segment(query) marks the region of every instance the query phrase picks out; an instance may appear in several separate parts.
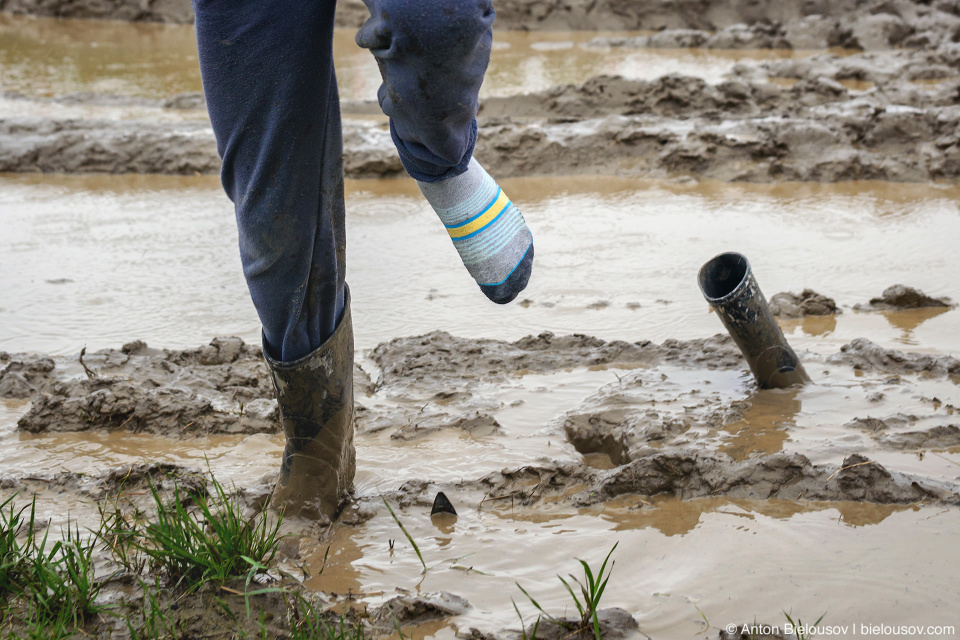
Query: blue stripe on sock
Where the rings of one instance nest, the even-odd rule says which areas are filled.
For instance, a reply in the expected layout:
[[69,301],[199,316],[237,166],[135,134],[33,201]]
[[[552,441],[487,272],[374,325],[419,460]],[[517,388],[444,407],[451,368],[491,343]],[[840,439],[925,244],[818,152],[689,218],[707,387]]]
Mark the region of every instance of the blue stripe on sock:
[[494,180],[487,175],[477,186],[473,193],[454,206],[443,208],[433,207],[445,226],[449,223],[455,225],[460,223],[459,221],[472,214],[484,205],[500,187]]
[[[479,218],[491,208],[496,202],[500,196],[502,189],[498,187],[497,191],[494,197],[479,213],[467,220],[453,225],[443,225],[448,229],[457,228],[468,224]],[[459,239],[464,239],[470,236],[466,236]],[[481,228],[478,232],[483,230]]]
[[476,236],[497,223],[497,222],[508,210],[512,208],[512,202],[508,200],[502,211],[491,221],[479,229],[465,236],[453,239],[453,242],[457,242],[466,240]]
[[499,224],[497,229],[486,236],[477,239],[473,242],[466,244],[456,245],[457,250],[464,257],[475,258],[479,255],[483,259],[494,255],[518,233],[522,231],[524,225],[518,218]]
[[484,238],[473,247],[457,247],[461,257],[465,264],[474,264],[479,263],[495,255],[513,240],[523,229],[523,224],[517,219],[511,224],[502,224],[496,235],[489,238]]
[[523,252],[520,259],[514,266],[509,273],[504,279],[497,283],[481,284],[481,286],[497,286],[502,284],[506,282],[513,274],[526,256],[527,253],[532,245],[532,240]]

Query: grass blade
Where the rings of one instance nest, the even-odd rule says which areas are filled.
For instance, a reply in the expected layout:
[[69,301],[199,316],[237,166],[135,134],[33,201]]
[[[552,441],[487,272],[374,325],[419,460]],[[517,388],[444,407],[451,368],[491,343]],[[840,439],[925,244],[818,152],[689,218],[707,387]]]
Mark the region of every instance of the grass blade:
[[389,504],[383,496],[380,497],[387,508],[390,514],[414,549],[423,567],[423,571],[428,570],[421,552],[418,546],[411,535],[404,526],[403,524]]

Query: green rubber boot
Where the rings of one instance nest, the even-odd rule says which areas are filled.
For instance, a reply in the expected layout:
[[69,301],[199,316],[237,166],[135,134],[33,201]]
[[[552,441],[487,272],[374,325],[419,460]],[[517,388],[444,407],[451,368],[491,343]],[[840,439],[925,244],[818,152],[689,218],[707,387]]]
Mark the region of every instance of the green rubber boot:
[[278,399],[286,441],[279,478],[270,500],[271,508],[284,511],[285,515],[317,520],[335,518],[352,485],[355,473],[353,377],[354,349],[349,290],[346,290],[343,316],[333,335],[318,349],[298,360],[290,362],[276,362],[264,351]]

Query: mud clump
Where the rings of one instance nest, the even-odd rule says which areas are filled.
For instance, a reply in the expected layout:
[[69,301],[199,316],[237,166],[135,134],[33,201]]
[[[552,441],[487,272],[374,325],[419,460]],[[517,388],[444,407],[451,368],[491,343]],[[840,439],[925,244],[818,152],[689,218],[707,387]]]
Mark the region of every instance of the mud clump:
[[64,396],[39,396],[30,409],[18,422],[18,429],[32,433],[59,431],[83,431],[95,429],[123,429],[136,433],[195,435],[235,433],[272,433],[278,431],[279,419],[275,405],[268,408],[249,406],[244,413],[233,413],[216,409],[212,400],[202,397],[191,391],[173,388],[159,389],[144,389],[121,380],[111,379],[97,379],[80,382],[58,389]]
[[740,461],[687,448],[674,448],[640,457],[608,471],[595,470],[580,464],[555,462],[541,465],[501,470],[478,480],[438,484],[425,481],[409,481],[399,488],[401,506],[415,504],[429,510],[434,493],[439,489],[454,495],[465,490],[483,495],[478,507],[484,509],[508,509],[536,504],[548,498],[551,503],[563,501],[577,508],[597,505],[622,496],[652,497],[666,495],[686,500],[716,496],[756,500],[782,499],[792,501],[848,501],[890,505],[903,504],[923,504],[960,505],[960,486],[888,470],[878,463],[858,454],[848,455],[841,465],[814,465],[805,455],[782,453],[753,457]]
[[[537,626],[535,637],[545,640],[590,640],[596,637],[592,621],[584,622],[578,619],[560,618],[554,621],[543,617]],[[630,613],[620,608],[615,607],[597,610],[597,620],[602,638],[613,640],[622,640],[636,636],[639,631],[639,625]],[[525,629],[525,634],[518,634],[515,638],[525,637],[530,638],[534,637],[534,625]]]
[[[183,175],[219,173],[220,162],[212,129],[208,123],[185,120],[176,122],[81,120],[41,118],[0,119],[0,171],[12,172],[73,173],[153,173]],[[374,124],[347,120],[344,124],[345,176],[352,178],[386,177],[399,174],[403,169],[390,144],[389,131]],[[169,108],[188,108],[180,105],[191,103],[192,98],[174,99]]]
[[470,608],[470,604],[463,598],[457,595],[446,592],[437,592],[418,595],[397,596],[389,600],[372,612],[371,616],[375,625],[389,632],[395,629],[394,621],[405,624],[418,624],[447,618],[463,614]]
[[868,308],[884,310],[930,308],[950,308],[954,307],[949,298],[933,298],[914,288],[898,284],[885,289],[880,296],[871,299]]
[[834,300],[810,289],[805,289],[799,294],[784,292],[775,294],[770,300],[769,307],[774,316],[785,318],[798,318],[806,316],[816,316],[835,315],[843,312],[837,306]]
[[878,441],[887,448],[902,450],[943,449],[960,446],[960,427],[953,425],[941,425],[925,430],[904,432],[891,434],[885,434],[878,437]]
[[45,380],[50,373],[54,370],[56,365],[50,357],[40,357],[34,360],[22,361],[15,360],[6,365],[0,372],[0,398],[24,399],[32,396],[35,392],[40,381]]
[[653,495],[668,493],[685,499],[715,495],[762,500],[777,498],[788,500],[838,500],[861,501],[882,504],[909,504],[924,501],[960,505],[960,487],[919,480],[907,475],[888,471],[884,467],[857,454],[849,455],[839,468],[814,465],[802,454],[778,454],[736,462],[688,451],[679,451],[641,458],[602,475],[595,490],[580,494],[575,503],[584,505],[626,494]]
[[[220,434],[280,433],[279,414],[269,373],[260,348],[248,345],[238,337],[217,337],[201,348],[178,350],[153,349],[140,340],[125,344],[121,349],[106,349],[77,358],[51,358],[27,355],[15,356],[0,373],[0,397],[33,399],[31,407],[19,420],[18,429],[31,433],[39,433],[121,429],[137,433],[172,436]],[[370,389],[370,380],[358,366],[354,368],[354,387],[361,393]]]
[[377,386],[400,385],[418,385],[425,381],[440,382],[454,377],[466,380],[482,380],[495,378],[504,374],[541,373],[576,367],[619,366],[629,367],[667,362],[711,368],[735,368],[742,364],[742,357],[730,336],[719,335],[705,339],[684,341],[668,340],[660,345],[647,341],[633,343],[619,340],[609,341],[581,334],[557,336],[550,332],[524,338],[512,343],[497,340],[459,338],[441,330],[420,336],[395,339],[377,346],[369,356],[381,369]]
[[939,356],[907,353],[881,347],[864,338],[858,338],[842,346],[840,352],[826,358],[829,363],[847,365],[860,370],[871,370],[892,373],[917,373],[921,372],[937,375],[960,375],[960,361],[948,355]]

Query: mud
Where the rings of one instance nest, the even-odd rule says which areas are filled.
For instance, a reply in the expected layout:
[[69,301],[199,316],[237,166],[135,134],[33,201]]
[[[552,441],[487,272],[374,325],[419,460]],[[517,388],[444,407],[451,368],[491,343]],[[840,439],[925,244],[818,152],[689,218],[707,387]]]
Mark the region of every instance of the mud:
[[[523,445],[509,416],[536,395],[521,392],[522,401],[511,401],[509,391],[529,377],[567,375],[574,371],[603,375],[602,387],[536,427],[548,442],[523,464],[494,451],[492,464],[475,461],[443,475],[429,458],[415,478],[371,490],[362,469],[355,498],[340,520],[340,529],[311,529],[307,538],[291,538],[282,545],[281,567],[291,576],[340,536],[357,536],[383,516],[382,498],[398,503],[405,519],[428,516],[437,492],[444,491],[466,523],[477,517],[550,517],[536,514],[630,508],[645,510],[661,501],[736,500],[823,511],[833,505],[875,505],[887,509],[953,509],[960,504],[960,480],[955,473],[926,475],[890,455],[931,456],[960,448],[960,425],[949,375],[960,370],[950,357],[895,352],[859,339],[829,357],[806,353],[806,364],[821,377],[817,385],[782,391],[756,390],[732,340],[722,335],[702,340],[654,342],[608,341],[585,335],[556,336],[547,332],[512,342],[463,338],[438,332],[385,342],[363,355],[361,362],[375,370],[376,383],[358,370],[357,439],[366,456],[397,455],[394,447],[437,447],[449,441],[458,451],[475,443]],[[0,354],[5,366],[0,381],[9,394],[27,392],[32,406],[20,420],[20,433],[42,424],[47,438],[64,429],[131,429],[170,439],[198,433],[278,433],[274,415],[257,424],[239,410],[240,403],[273,408],[260,351],[235,338],[218,338],[200,349],[156,350],[140,342],[70,358]],[[0,477],[0,495],[23,490],[38,495],[43,517],[53,518],[65,505],[106,504],[121,499],[130,507],[148,511],[150,485],[169,493],[175,480],[190,496],[208,491],[208,475],[184,464],[150,463],[81,472],[49,469]],[[373,635],[392,633],[392,620],[426,633],[483,615],[462,596],[437,590],[385,592],[377,605],[358,609],[350,590],[324,582],[322,602],[346,606]],[[258,480],[248,474],[237,489],[251,515],[266,505],[272,473]],[[630,637],[643,627],[627,610],[606,609],[602,619],[609,637]],[[131,388],[131,412],[97,413],[93,399],[117,393]],[[200,596],[183,609],[184,625],[197,625],[221,615]],[[462,638],[521,637],[517,630],[459,626]],[[817,410],[819,395],[835,394],[824,406],[849,403],[855,419],[828,424],[837,410]],[[290,615],[282,600],[261,603],[281,629]],[[186,397],[213,407],[171,417]],[[897,394],[921,398],[903,411]],[[433,524],[443,537],[460,525]],[[472,571],[469,562],[454,561],[459,571]],[[108,629],[88,630],[94,636],[109,637]],[[698,514],[686,524],[686,532],[696,527]],[[557,631],[540,625],[545,637]]]
[[[960,82],[954,75],[929,91],[899,83],[864,92],[851,90],[823,75],[785,87],[744,77],[709,86],[698,78],[667,76],[654,81],[634,81],[616,77],[597,77],[579,86],[563,87],[536,94],[486,100],[480,113],[481,131],[476,154],[481,161],[497,166],[500,176],[555,175],[610,173],[654,177],[689,175],[711,179],[765,182],[873,179],[895,181],[953,180],[960,176],[960,113],[954,104]],[[214,174],[220,166],[210,126],[197,122],[109,122],[20,118],[0,120],[0,171]],[[392,177],[403,172],[384,123],[346,119],[344,129],[345,171],[348,178]]]
[[857,309],[889,310],[927,308],[951,308],[955,306],[947,297],[935,298],[931,297],[916,289],[898,284],[885,289],[880,296],[870,300],[869,305],[855,305]]
[[[755,31],[766,34],[772,45],[799,48],[819,48],[813,45],[844,45],[871,48],[932,41],[954,36],[960,24],[960,11],[952,0],[920,5],[906,0],[874,0],[864,3],[847,0],[840,2],[819,1],[785,5],[775,0],[759,2],[732,2],[721,0],[671,2],[663,0],[588,2],[584,0],[501,0],[497,5],[497,27],[506,29],[567,30],[684,30],[704,33],[705,41],[720,46],[736,46]],[[61,17],[185,23],[194,20],[189,0],[112,0],[105,2],[90,0],[1,0],[0,10],[16,13]],[[337,26],[358,27],[368,15],[360,0],[343,0],[338,3]],[[701,46],[694,40],[678,40],[687,46]],[[676,47],[677,39],[664,40]]]
[[[639,625],[630,613],[619,608],[598,609],[597,616],[597,621],[600,631],[601,637],[613,640],[622,640],[636,636],[639,631]],[[596,637],[592,624],[583,624],[579,619],[561,618],[559,623],[549,620],[543,620],[537,625],[535,637],[547,640],[588,640]],[[534,627],[532,625],[525,630],[525,634],[518,634],[515,638],[534,637]]]
[[[130,432],[175,436],[226,434],[279,433],[279,419],[276,403],[261,350],[247,345],[239,337],[215,338],[209,345],[196,349],[176,351],[153,349],[141,341],[130,342],[119,349],[108,349],[72,358],[53,358],[5,354],[0,360],[5,366],[0,372],[0,398],[32,398],[31,408],[18,421],[18,429],[31,433],[122,429]],[[357,368],[357,387],[361,391],[369,386],[369,379]]]
[[609,341],[581,334],[557,336],[550,332],[544,332],[537,336],[528,336],[512,343],[496,340],[470,340],[439,331],[422,336],[396,339],[380,345],[371,351],[370,356],[380,369],[377,388],[422,387],[426,384],[442,386],[443,381],[454,378],[469,382],[489,381],[510,373],[542,373],[575,367],[621,367],[652,366],[662,363],[676,363],[713,369],[738,367],[743,364],[742,356],[729,336],[717,335],[710,338],[686,341],[668,340],[659,345],[646,341],[639,342]]
[[552,505],[561,502],[578,507],[597,505],[625,496],[648,498],[665,495],[687,500],[717,496],[754,500],[852,501],[883,504],[960,506],[960,484],[933,480],[889,470],[876,461],[858,454],[847,456],[840,465],[814,464],[803,454],[779,454],[736,461],[686,448],[642,456],[606,471],[575,464],[552,464],[503,470],[474,481],[454,483],[406,482],[396,493],[402,504],[428,508],[436,488],[460,495],[480,496],[479,509],[531,507],[547,501]]
[[810,289],[805,289],[799,294],[784,292],[778,293],[772,296],[769,302],[770,309],[774,316],[785,318],[798,318],[808,316],[822,316],[839,314],[843,311],[838,308],[834,300]]
[[839,353],[828,357],[826,362],[847,365],[859,370],[876,371],[895,374],[921,372],[933,376],[960,375],[960,361],[948,355],[936,355],[905,353],[897,350],[884,348],[864,338],[860,338],[842,346]]
[[[570,2],[510,2],[498,4],[498,25],[503,28],[652,29],[657,33],[628,37],[593,39],[590,48],[680,47],[705,49],[812,48],[812,55],[734,66],[721,83],[709,84],[699,78],[673,74],[647,81],[600,74],[578,85],[559,86],[544,91],[487,98],[482,103],[477,156],[503,176],[606,174],[653,177],[686,177],[751,182],[881,180],[916,183],[960,178],[960,111],[956,106],[960,83],[960,9],[951,1],[922,6],[903,0],[804,4],[802,8],[773,3],[707,2],[707,6],[657,2]],[[202,121],[82,120],[39,118],[0,119],[0,171],[39,172],[169,173],[174,174],[217,173],[219,164],[211,128]],[[347,102],[344,138],[346,176],[357,178],[390,177],[404,173],[372,96],[368,100]],[[67,104],[108,105],[131,104],[164,112],[195,111],[204,105],[198,93],[177,94],[163,99],[126,98],[93,91],[37,98]],[[166,4],[118,3],[65,2],[37,5],[38,12],[77,17],[95,9],[122,19],[155,20],[170,12]],[[340,4],[344,24],[353,23],[366,9],[358,1]],[[30,12],[27,0],[6,0],[5,11]],[[846,47],[826,54],[825,47]]]

